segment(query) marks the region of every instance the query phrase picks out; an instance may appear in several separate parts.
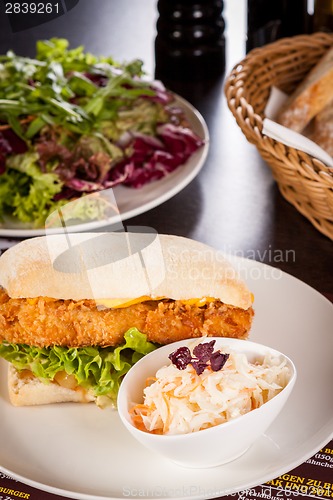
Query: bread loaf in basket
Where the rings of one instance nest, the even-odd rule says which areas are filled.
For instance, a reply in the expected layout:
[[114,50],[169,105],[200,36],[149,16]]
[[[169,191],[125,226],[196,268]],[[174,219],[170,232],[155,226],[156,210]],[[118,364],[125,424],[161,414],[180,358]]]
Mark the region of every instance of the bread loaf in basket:
[[269,166],[283,196],[322,233],[333,240],[333,169],[308,154],[283,144],[262,134],[265,109],[272,87],[277,87],[286,93],[291,95],[323,56],[333,47],[333,34],[325,33],[316,33],[311,35],[301,35],[283,39],[251,51],[241,62],[236,65],[226,79],[225,86],[225,93],[228,105],[237,122],[249,142],[255,145],[263,159]]

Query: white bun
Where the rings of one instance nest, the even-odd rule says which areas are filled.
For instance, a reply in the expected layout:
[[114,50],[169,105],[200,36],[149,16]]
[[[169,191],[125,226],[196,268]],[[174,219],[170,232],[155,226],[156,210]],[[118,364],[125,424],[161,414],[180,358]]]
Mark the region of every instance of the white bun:
[[55,383],[46,384],[35,377],[25,376],[18,372],[13,365],[9,364],[8,371],[8,389],[10,401],[14,406],[22,406],[39,405],[55,403],[73,402],[78,403],[86,403],[95,401],[95,397],[87,391],[81,390],[72,390],[61,386]]
[[176,300],[207,297],[218,299],[226,304],[246,309],[252,305],[252,296],[246,285],[238,276],[235,270],[222,253],[206,245],[190,239],[176,236],[148,233],[80,233],[51,235],[25,240],[6,251],[0,258],[0,284],[12,298],[24,298],[45,296],[57,299],[130,299],[146,296],[154,298],[165,297]]
[[281,109],[277,118],[278,123],[297,132],[301,133],[314,117],[333,101],[333,88],[332,84],[333,76],[333,47],[326,51],[317,63],[300,83],[289,97]]

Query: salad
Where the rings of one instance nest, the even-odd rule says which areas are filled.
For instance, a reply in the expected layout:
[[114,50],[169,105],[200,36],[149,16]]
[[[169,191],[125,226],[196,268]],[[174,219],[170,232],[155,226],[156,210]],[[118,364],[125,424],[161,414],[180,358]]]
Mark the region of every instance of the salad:
[[180,347],[169,356],[171,364],[164,366],[158,370],[155,376],[148,379],[144,392],[144,398],[143,402],[132,407],[130,411],[133,423],[138,429],[155,434],[183,434],[195,432],[227,422],[258,408],[278,394],[287,384],[290,378],[290,371],[285,360],[268,355],[262,360],[253,363],[248,360],[245,354],[236,352],[226,348],[226,352],[214,351],[215,340],[205,343],[197,343],[191,351],[188,347]]
[[[182,110],[175,104],[173,94],[169,92],[158,82],[149,82],[144,79],[141,61],[135,60],[129,63],[119,64],[109,57],[98,57],[87,52],[81,47],[69,49],[68,40],[54,38],[37,42],[35,58],[23,57],[10,52],[0,57],[0,220],[9,216],[35,227],[42,227],[50,214],[69,202],[122,184],[131,188],[139,188],[150,182],[160,179],[184,163],[204,143],[190,128]],[[90,200],[87,204],[81,203],[75,214],[75,219],[95,219],[104,217],[106,207],[96,204],[95,211]]]

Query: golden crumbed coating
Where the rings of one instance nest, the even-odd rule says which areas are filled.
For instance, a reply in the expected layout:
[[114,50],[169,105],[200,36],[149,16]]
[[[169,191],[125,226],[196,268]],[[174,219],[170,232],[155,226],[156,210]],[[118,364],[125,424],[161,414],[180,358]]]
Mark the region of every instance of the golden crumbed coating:
[[192,337],[209,336],[224,336],[240,338],[247,338],[253,315],[253,309],[244,310],[236,307],[226,305],[219,301],[211,302],[204,306],[191,305],[178,301],[165,300],[157,301],[148,301],[118,309],[99,309],[93,300],[74,301],[70,300],[58,300],[41,297],[34,299],[12,299],[0,288],[0,341],[5,340],[12,343],[21,343],[43,347],[56,345],[71,347],[79,347],[88,345],[113,346],[120,344],[123,340],[124,333],[131,327],[135,327],[147,336],[150,341],[163,344]]
[[179,301],[162,301],[158,303],[157,308],[148,312],[144,330],[150,340],[162,344],[167,344],[175,341],[204,336],[218,336],[241,338],[247,338],[251,325],[254,312],[252,308],[245,310],[235,307],[226,305],[219,301],[212,302],[203,307],[199,307],[194,305],[187,305]]

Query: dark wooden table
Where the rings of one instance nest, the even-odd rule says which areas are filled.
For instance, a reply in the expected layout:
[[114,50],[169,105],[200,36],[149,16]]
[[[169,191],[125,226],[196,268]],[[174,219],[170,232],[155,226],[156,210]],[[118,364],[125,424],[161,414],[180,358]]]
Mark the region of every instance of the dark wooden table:
[[[210,132],[211,142],[209,154],[203,169],[195,180],[176,196],[158,207],[128,221],[128,225],[149,225],[161,233],[172,233],[197,239],[223,250],[255,259],[277,267],[299,278],[322,293],[333,293],[332,264],[332,242],[320,233],[282,197],[268,167],[260,157],[255,147],[248,143],[228,109],[223,91],[224,79],[234,64],[241,60],[245,53],[245,1],[237,1],[237,7],[229,0],[225,5],[224,15],[226,22],[226,73],[212,80],[204,80],[192,83],[168,82],[171,87],[196,106],[206,120]],[[156,34],[157,0],[80,0],[76,6],[65,14],[47,23],[25,30],[13,32],[1,3],[0,38],[0,53],[11,49],[25,55],[34,55],[36,40],[54,36],[68,38],[72,47],[82,44],[93,53],[112,55],[120,61],[142,58],[147,73],[154,75],[154,39]]]

